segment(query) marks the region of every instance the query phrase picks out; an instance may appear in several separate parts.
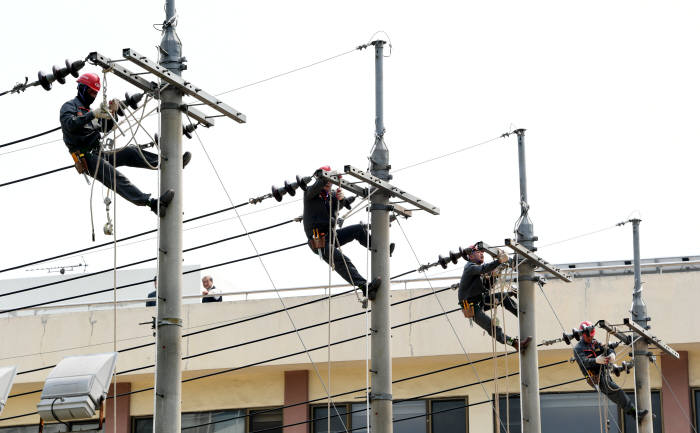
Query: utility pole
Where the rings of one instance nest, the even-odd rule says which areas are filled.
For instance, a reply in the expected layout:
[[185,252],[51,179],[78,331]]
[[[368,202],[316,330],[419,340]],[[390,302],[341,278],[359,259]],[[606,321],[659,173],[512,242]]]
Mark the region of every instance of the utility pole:
[[[170,189],[175,190],[175,196],[168,206],[166,214],[160,221],[158,286],[155,389],[154,404],[154,433],[172,433],[181,431],[181,337],[182,321],[181,317],[182,281],[182,215],[183,203],[182,170],[182,116],[181,107],[183,95],[180,89],[174,86],[169,86],[160,92],[161,152],[160,170],[161,174],[160,194]],[[166,0],[166,19],[163,26],[163,35],[160,46],[160,66],[179,76],[184,68],[181,55],[181,45],[175,31],[176,21],[175,0]]]
[[[638,433],[652,433],[653,429],[652,417],[651,395],[649,377],[649,371],[650,353],[648,349],[648,341],[644,338],[637,338],[633,346],[634,354],[634,368],[637,405],[637,410],[649,410],[648,414],[644,417],[639,425]],[[631,311],[633,321],[645,330],[649,329],[648,324],[647,310],[642,298],[642,291],[639,238],[639,227],[640,219],[632,219],[633,231],[634,266],[634,286],[632,310]]]
[[[389,213],[389,195],[384,189],[376,189],[370,198],[372,244],[371,262],[372,266],[371,279],[381,278],[381,284],[375,299],[372,303],[371,324],[371,370],[372,374],[371,411],[370,423],[371,429],[377,433],[393,433],[392,388],[392,378],[390,302]],[[375,49],[375,65],[376,117],[374,149],[371,156],[371,174],[385,182],[391,181],[388,149],[383,140],[385,130],[383,120],[383,49],[385,41],[373,41]]]
[[[529,336],[532,338],[530,346],[520,356],[520,374],[521,380],[520,393],[522,424],[522,433],[541,433],[539,387],[539,378],[536,327],[536,317],[535,264],[529,260],[523,260],[518,269],[518,284],[520,343]],[[527,186],[524,137],[526,129],[517,129],[516,133],[518,138],[518,146],[520,185],[520,196],[521,214],[520,223],[517,229],[517,242],[530,251],[535,251],[534,244],[535,238],[532,223],[529,217],[529,205],[527,199]]]

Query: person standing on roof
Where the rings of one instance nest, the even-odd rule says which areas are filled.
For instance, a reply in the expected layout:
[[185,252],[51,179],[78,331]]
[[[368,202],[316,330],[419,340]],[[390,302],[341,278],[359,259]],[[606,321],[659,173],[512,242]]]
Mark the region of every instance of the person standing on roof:
[[582,321],[579,327],[581,334],[581,339],[574,348],[574,356],[589,385],[596,389],[596,387],[628,415],[636,416],[639,423],[647,414],[649,410],[636,411],[633,403],[623,390],[614,382],[610,376],[608,366],[614,362],[616,358],[614,350],[608,347],[604,346],[594,338],[595,332],[595,328],[591,322],[587,321]]
[[[522,352],[527,348],[531,340],[530,335],[521,342],[516,338],[505,335],[500,326],[496,326],[485,312],[492,308],[490,291],[491,287],[491,281],[490,274],[500,266],[508,261],[508,257],[503,251],[499,251],[498,259],[484,265],[484,253],[476,245],[472,245],[469,249],[468,261],[464,268],[459,285],[458,296],[459,303],[466,318],[472,319],[492,337],[495,330],[495,339],[502,344],[507,344]],[[511,298],[510,294],[497,293],[493,295],[495,301],[502,303],[503,307],[517,317],[518,313],[517,303]]]
[[355,240],[368,249],[368,237],[367,226],[363,224],[357,224],[344,227],[337,230],[334,235],[334,245],[330,246],[331,237],[329,231],[335,229],[338,211],[341,206],[350,209],[350,204],[354,198],[346,199],[341,189],[331,190],[331,184],[318,176],[323,172],[328,172],[332,169],[328,166],[323,166],[316,171],[314,183],[308,187],[304,194],[303,205],[303,226],[311,249],[319,253],[323,260],[329,264],[332,256],[333,266],[335,270],[345,281],[361,290],[364,296],[374,301],[381,279],[376,278],[368,284],[366,279],[361,275],[348,257],[344,255],[338,247]]
[[[90,106],[96,98],[101,86],[99,77],[93,73],[84,73],[78,79],[77,96],[63,104],[60,110],[60,120],[64,142],[73,158],[79,173],[87,172],[94,178],[133,204],[140,206],[149,206],[154,213],[158,213],[158,203],[160,203],[160,215],[164,216],[166,207],[174,198],[174,189],[166,190],[158,200],[141,191],[113,166],[109,160],[114,152],[103,152],[100,157],[100,140],[103,134],[114,128],[120,101],[113,100],[106,106],[102,105],[91,111]],[[158,165],[160,157],[152,152],[141,151],[132,145],[117,151],[116,166],[125,166],[141,168]],[[192,155],[187,151],[183,156],[183,168],[189,161]],[[116,185],[113,183],[116,173]]]

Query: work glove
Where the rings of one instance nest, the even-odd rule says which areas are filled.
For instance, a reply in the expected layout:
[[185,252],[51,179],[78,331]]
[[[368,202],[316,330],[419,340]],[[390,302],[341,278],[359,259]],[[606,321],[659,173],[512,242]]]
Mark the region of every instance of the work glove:
[[99,107],[94,110],[93,111],[94,117],[98,119],[111,119],[111,117],[108,111],[102,103]]
[[504,251],[500,250],[499,251],[497,257],[498,262],[502,264],[507,262],[508,261],[508,257],[506,253]]
[[117,111],[119,108],[119,101],[115,99],[111,100],[110,99],[108,107],[110,112],[114,115]]
[[595,362],[598,364],[606,364],[607,362],[607,357],[603,355],[600,355],[595,358]]
[[340,201],[342,201],[345,197],[343,192],[339,187],[335,192],[336,198]]
[[616,356],[614,352],[611,352],[607,357],[609,362],[611,363],[615,361],[616,360]]

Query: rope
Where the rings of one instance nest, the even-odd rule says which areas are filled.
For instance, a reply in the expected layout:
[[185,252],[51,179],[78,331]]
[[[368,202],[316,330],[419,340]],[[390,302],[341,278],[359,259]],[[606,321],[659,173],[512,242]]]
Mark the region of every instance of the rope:
[[[242,219],[238,213],[237,209],[233,208],[239,218],[240,223],[246,233],[247,237],[257,256],[259,261],[279,300],[282,305],[289,320],[294,329],[297,336],[321,384],[325,391],[329,394],[325,384],[316,365],[307,350],[304,342],[300,334],[297,329],[296,325],[288,310],[284,301],[275,284],[269,271],[265,265],[252,238],[248,233],[248,231]],[[233,201],[218,172],[197,131],[193,131],[211,166],[231,205],[233,205]],[[340,419],[340,415],[333,402],[333,406]],[[306,245],[306,242],[299,245],[299,246]],[[187,116],[190,123],[189,116]]]
[[[471,361],[469,354],[461,340],[457,332],[449,318],[445,309],[437,295],[428,276],[424,273],[424,277],[430,288],[433,294],[435,299],[442,310],[442,314],[446,319],[462,350],[467,360]],[[414,256],[418,264],[420,265],[420,261],[411,243],[398,218],[397,217],[396,221]],[[482,382],[476,369],[472,367],[474,375],[478,380],[485,395],[488,397],[488,393]],[[497,417],[500,428],[499,430],[503,427],[501,419]],[[495,402],[492,406],[492,410],[496,413]]]

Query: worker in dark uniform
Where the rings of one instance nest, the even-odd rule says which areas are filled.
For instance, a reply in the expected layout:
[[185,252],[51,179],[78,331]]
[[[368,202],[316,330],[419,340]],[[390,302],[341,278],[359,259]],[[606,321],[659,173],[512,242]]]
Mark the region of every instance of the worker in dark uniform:
[[636,411],[633,402],[619,386],[614,382],[610,376],[608,366],[612,364],[616,358],[614,350],[601,344],[601,343],[594,339],[595,329],[591,322],[583,321],[578,328],[581,332],[581,339],[574,348],[574,356],[589,385],[596,389],[596,387],[628,415],[636,416],[639,423],[647,414],[649,410]]
[[376,278],[368,284],[366,279],[360,275],[356,268],[349,258],[342,253],[338,247],[354,240],[358,241],[364,247],[368,248],[368,234],[366,224],[356,224],[337,229],[333,246],[329,245],[331,238],[329,231],[335,228],[338,211],[340,207],[350,208],[351,201],[345,197],[341,189],[331,190],[331,183],[319,178],[318,174],[322,171],[330,171],[330,166],[325,166],[316,171],[316,181],[306,189],[304,196],[303,227],[311,249],[315,251],[320,251],[322,259],[330,264],[330,256],[332,256],[334,269],[345,281],[361,290],[364,295],[373,300],[380,285],[380,278]]
[[[139,206],[149,206],[154,213],[158,213],[158,203],[160,203],[160,213],[163,217],[167,206],[175,196],[172,189],[165,191],[158,200],[141,191],[114,167],[110,161],[113,157],[113,152],[105,152],[99,157],[101,135],[110,131],[114,126],[114,121],[117,117],[118,101],[114,100],[107,106],[100,105],[97,109],[91,111],[90,106],[94,101],[100,89],[100,79],[95,73],[84,73],[78,79],[78,94],[75,98],[63,104],[60,111],[60,119],[64,142],[72,155],[79,173],[87,172],[94,178],[127,200]],[[118,151],[116,157],[116,165],[143,168],[151,168],[148,166],[158,166],[159,158],[156,154],[129,146]],[[191,155],[187,151],[183,156],[183,167],[190,161]],[[116,172],[116,186],[114,182]]]
[[491,303],[492,296],[497,303],[501,303],[503,307],[517,317],[518,309],[516,302],[511,297],[511,293],[500,293],[490,294],[491,284],[490,274],[498,268],[498,266],[508,261],[507,255],[501,251],[497,260],[484,264],[484,253],[474,245],[469,248],[471,252],[468,256],[468,261],[464,268],[459,285],[458,295],[459,303],[462,308],[465,317],[472,319],[490,335],[494,337],[493,333],[495,329],[495,337],[498,342],[509,345],[522,352],[526,349],[531,340],[530,335],[521,342],[516,338],[505,335],[500,326],[495,326],[490,318],[485,312],[494,307]]

